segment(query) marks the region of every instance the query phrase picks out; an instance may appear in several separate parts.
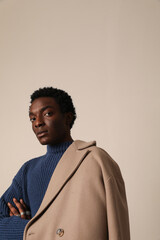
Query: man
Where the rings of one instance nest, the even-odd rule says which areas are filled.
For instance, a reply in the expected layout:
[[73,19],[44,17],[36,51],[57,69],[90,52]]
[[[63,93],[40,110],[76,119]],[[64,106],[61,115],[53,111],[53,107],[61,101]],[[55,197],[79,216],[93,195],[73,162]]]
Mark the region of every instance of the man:
[[47,151],[45,155],[31,160],[24,164],[15,176],[11,185],[3,195],[0,200],[0,240],[56,240],[60,238],[67,240],[130,240],[129,227],[128,210],[124,182],[119,167],[115,162],[103,149],[96,147],[96,141],[86,142],[79,140],[73,140],[70,131],[76,118],[76,114],[71,97],[65,91],[55,88],[50,87],[40,89],[34,92],[31,96],[31,105],[29,111],[29,115],[33,130],[40,143],[47,146]]

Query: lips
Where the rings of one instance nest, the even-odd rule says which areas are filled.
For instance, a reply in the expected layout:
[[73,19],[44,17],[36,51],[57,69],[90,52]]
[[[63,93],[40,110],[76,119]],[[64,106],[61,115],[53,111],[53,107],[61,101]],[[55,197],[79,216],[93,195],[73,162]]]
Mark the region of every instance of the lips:
[[37,133],[36,132],[37,137],[41,137],[47,134],[48,131],[41,131]]

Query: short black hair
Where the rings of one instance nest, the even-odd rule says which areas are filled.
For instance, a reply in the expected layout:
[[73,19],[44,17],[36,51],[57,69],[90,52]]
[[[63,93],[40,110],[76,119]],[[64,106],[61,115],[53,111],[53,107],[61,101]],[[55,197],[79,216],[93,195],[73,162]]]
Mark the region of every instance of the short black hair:
[[71,123],[70,124],[70,129],[71,129],[73,125],[75,120],[77,117],[75,108],[73,104],[72,99],[70,95],[68,95],[68,93],[63,90],[51,87],[43,87],[45,88],[40,88],[32,93],[30,97],[31,99],[30,103],[31,103],[36,99],[42,97],[50,97],[54,98],[54,99],[59,106],[62,113],[72,112],[71,113],[73,114],[73,118]]

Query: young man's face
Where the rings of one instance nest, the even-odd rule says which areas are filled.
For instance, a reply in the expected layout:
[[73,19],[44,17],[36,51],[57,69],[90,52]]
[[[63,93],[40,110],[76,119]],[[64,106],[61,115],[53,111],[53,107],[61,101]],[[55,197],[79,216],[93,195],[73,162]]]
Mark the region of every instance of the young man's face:
[[71,118],[72,118],[71,113],[62,114],[59,106],[52,97],[41,97],[36,99],[32,102],[32,103],[30,107],[29,114],[30,119],[32,123],[32,128],[38,139],[42,145],[44,145],[48,144],[53,145],[57,143],[60,143],[71,140],[70,133],[70,129],[69,125]]

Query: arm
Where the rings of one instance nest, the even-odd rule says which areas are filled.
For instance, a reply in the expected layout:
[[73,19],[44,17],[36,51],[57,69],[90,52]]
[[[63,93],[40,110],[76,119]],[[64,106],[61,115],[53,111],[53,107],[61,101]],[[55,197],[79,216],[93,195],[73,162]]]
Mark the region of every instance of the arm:
[[106,190],[106,202],[108,226],[109,239],[122,240],[130,240],[130,234],[129,223],[128,210],[126,197],[125,188],[124,184],[122,180],[118,179],[118,183],[117,181],[114,177],[110,177],[106,182],[105,184]]
[[108,230],[109,240],[130,240],[130,235],[129,218],[128,207],[125,188],[125,184],[119,167],[117,163],[104,151],[100,151],[101,161],[102,167],[103,185],[104,183],[106,202],[106,211],[108,226]]
[[23,219],[20,217],[11,214],[10,210],[7,204],[10,203],[13,208],[11,208],[19,211],[19,210],[15,203],[14,204],[13,198],[20,199],[24,197],[23,195],[22,186],[23,179],[21,178],[24,176],[23,171],[22,173],[23,168],[21,168],[14,179],[11,185],[8,189],[3,195],[0,199],[0,239],[3,240],[21,240],[23,239],[23,235],[24,229],[29,220],[25,219]]

